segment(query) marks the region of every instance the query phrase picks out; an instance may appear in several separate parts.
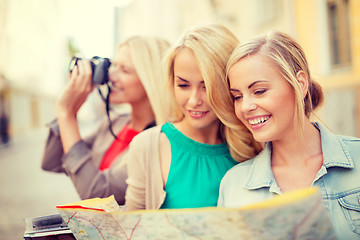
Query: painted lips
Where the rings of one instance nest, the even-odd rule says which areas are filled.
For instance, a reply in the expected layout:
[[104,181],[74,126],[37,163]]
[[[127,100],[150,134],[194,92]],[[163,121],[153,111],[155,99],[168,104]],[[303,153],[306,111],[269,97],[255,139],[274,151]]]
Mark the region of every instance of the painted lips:
[[269,118],[271,117],[269,116],[263,116],[259,117],[248,119],[248,121],[250,124],[252,129],[255,130],[256,130],[264,126]]

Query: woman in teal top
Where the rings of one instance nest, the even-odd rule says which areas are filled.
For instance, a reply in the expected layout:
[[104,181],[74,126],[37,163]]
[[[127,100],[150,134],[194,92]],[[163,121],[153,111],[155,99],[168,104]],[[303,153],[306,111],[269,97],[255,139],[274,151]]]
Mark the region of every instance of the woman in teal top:
[[171,165],[165,189],[166,194],[165,201],[160,208],[193,208],[205,206],[213,206],[217,205],[219,184],[226,171],[238,163],[231,156],[226,144],[222,143],[213,145],[197,142],[186,136],[174,127],[172,123],[163,124],[161,131],[168,137],[171,147]]
[[[222,90],[210,91],[206,90],[217,86],[226,79],[224,72],[227,60],[239,40],[226,28],[220,25],[208,25],[188,30],[171,50],[166,60],[166,65],[169,88],[171,92],[173,102],[167,103],[173,112],[171,121],[164,125],[150,129],[136,136],[130,145],[128,156],[128,186],[125,199],[126,210],[169,208],[187,208],[216,206],[220,182],[225,172],[236,164],[235,160],[239,161],[255,156],[259,149],[257,145],[253,145],[253,139],[249,131],[244,127],[233,131],[223,125],[219,119],[217,113],[213,111],[214,104],[219,104],[226,108],[233,103],[230,94],[227,102],[218,102],[217,98]],[[227,137],[237,138],[241,146],[237,152],[232,151],[233,147],[227,148]]]

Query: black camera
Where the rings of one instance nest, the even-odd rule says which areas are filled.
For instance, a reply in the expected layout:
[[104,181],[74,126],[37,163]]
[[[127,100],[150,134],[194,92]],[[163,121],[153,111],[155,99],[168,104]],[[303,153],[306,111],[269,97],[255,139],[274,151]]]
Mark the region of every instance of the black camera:
[[[93,56],[90,60],[92,71],[92,83],[94,84],[101,85],[105,84],[109,81],[108,76],[108,71],[111,64],[110,60],[107,58],[102,58],[97,56]],[[77,65],[77,61],[82,59],[80,57],[74,56],[70,62],[69,71],[72,72],[73,68]]]

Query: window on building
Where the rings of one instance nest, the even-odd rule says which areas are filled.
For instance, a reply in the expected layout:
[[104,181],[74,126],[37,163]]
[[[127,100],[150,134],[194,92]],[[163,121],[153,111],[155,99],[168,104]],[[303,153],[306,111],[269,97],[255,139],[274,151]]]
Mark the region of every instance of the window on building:
[[349,0],[327,0],[328,23],[329,31],[330,48],[331,64],[333,69],[342,67],[349,66],[351,62],[350,37],[349,14]]

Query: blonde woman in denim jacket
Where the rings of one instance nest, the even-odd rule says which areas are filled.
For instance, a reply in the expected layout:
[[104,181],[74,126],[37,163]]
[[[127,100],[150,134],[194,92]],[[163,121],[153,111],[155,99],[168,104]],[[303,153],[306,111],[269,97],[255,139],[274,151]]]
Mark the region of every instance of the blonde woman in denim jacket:
[[[338,239],[360,239],[360,139],[352,137],[338,136],[329,131],[323,124],[310,121],[311,112],[323,102],[323,94],[320,86],[312,80],[305,55],[301,47],[290,37],[283,33],[271,32],[264,36],[259,37],[237,47],[232,54],[227,65],[228,83],[234,102],[234,113],[252,133],[256,140],[265,144],[264,150],[258,155],[252,159],[239,164],[228,171],[221,183],[218,206],[236,207],[265,200],[273,196],[298,189],[314,186],[319,188],[323,201],[331,219]],[[230,114],[223,111],[223,115]]]

